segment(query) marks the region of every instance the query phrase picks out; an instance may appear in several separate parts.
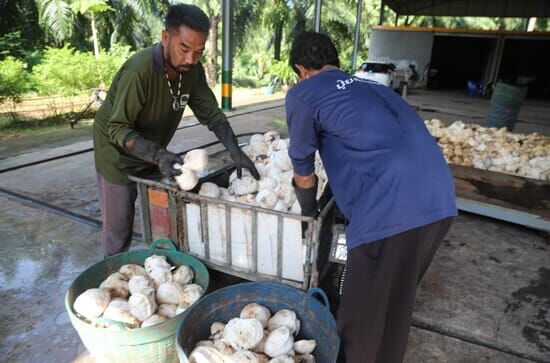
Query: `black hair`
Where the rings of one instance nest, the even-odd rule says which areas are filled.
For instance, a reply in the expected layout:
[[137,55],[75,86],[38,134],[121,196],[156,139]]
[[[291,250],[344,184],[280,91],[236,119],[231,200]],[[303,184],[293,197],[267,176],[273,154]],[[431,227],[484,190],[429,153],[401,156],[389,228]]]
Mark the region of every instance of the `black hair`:
[[289,60],[289,64],[298,75],[299,71],[295,66],[296,64],[301,65],[308,69],[314,70],[318,70],[322,68],[326,65],[331,65],[340,67],[340,62],[338,56],[338,52],[333,42],[327,35],[310,31],[306,31],[301,33],[294,39],[291,50]]
[[210,26],[210,21],[206,14],[198,7],[194,5],[184,4],[176,4],[169,7],[165,20],[165,30],[178,30],[182,26],[186,26],[197,32],[208,34]]

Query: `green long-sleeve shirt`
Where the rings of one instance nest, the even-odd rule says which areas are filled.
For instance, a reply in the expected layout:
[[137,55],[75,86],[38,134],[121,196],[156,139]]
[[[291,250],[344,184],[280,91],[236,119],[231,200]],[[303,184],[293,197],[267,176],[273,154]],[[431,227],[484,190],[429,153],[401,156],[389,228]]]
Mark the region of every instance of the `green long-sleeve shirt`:
[[[108,181],[115,184],[129,184],[128,174],[144,176],[156,171],[156,166],[129,154],[124,147],[124,142],[140,136],[166,147],[172,138],[182,117],[183,109],[175,112],[172,107],[173,100],[164,73],[162,45],[158,43],[135,54],[126,61],[114,77],[106,98],[96,115],[93,129],[94,153],[96,170]],[[189,71],[182,74],[181,95],[188,95],[188,104],[199,121],[210,129],[217,124],[227,121],[206,81],[203,65],[199,63]],[[174,96],[178,94],[179,78],[171,82]]]

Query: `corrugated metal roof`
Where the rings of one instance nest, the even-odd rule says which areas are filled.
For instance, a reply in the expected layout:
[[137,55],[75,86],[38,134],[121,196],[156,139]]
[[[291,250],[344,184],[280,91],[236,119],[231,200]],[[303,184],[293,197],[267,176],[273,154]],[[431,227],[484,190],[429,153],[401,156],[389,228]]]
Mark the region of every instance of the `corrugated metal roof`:
[[386,0],[383,2],[387,5],[399,15],[451,16],[475,16],[498,17],[550,17],[550,0]]

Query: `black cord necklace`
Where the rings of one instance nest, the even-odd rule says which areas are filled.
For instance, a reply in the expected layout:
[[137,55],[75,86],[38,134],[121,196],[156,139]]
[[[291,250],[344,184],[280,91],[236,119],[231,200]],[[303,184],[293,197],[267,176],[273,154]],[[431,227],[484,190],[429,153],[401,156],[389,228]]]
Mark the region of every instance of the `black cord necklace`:
[[164,71],[166,80],[167,80],[169,91],[173,100],[172,103],[172,109],[177,112],[184,108],[186,104],[184,101],[184,95],[181,95],[182,73],[178,72],[179,74],[179,79],[178,86],[177,95],[174,95],[171,82],[170,81],[165,67]]

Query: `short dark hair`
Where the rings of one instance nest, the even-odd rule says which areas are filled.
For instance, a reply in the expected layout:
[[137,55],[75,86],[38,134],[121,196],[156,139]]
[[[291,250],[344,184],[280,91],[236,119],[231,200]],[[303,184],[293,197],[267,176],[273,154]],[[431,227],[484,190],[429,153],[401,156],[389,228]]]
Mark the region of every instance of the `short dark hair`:
[[165,30],[176,30],[185,25],[195,31],[208,34],[210,26],[210,21],[206,14],[198,7],[194,5],[184,4],[176,4],[169,7],[165,20]]
[[331,65],[340,67],[340,62],[338,56],[338,52],[333,42],[327,35],[309,31],[301,33],[294,39],[290,53],[289,64],[298,75],[298,69],[294,66],[297,64],[301,65],[308,69],[317,70],[321,69],[326,65]]

